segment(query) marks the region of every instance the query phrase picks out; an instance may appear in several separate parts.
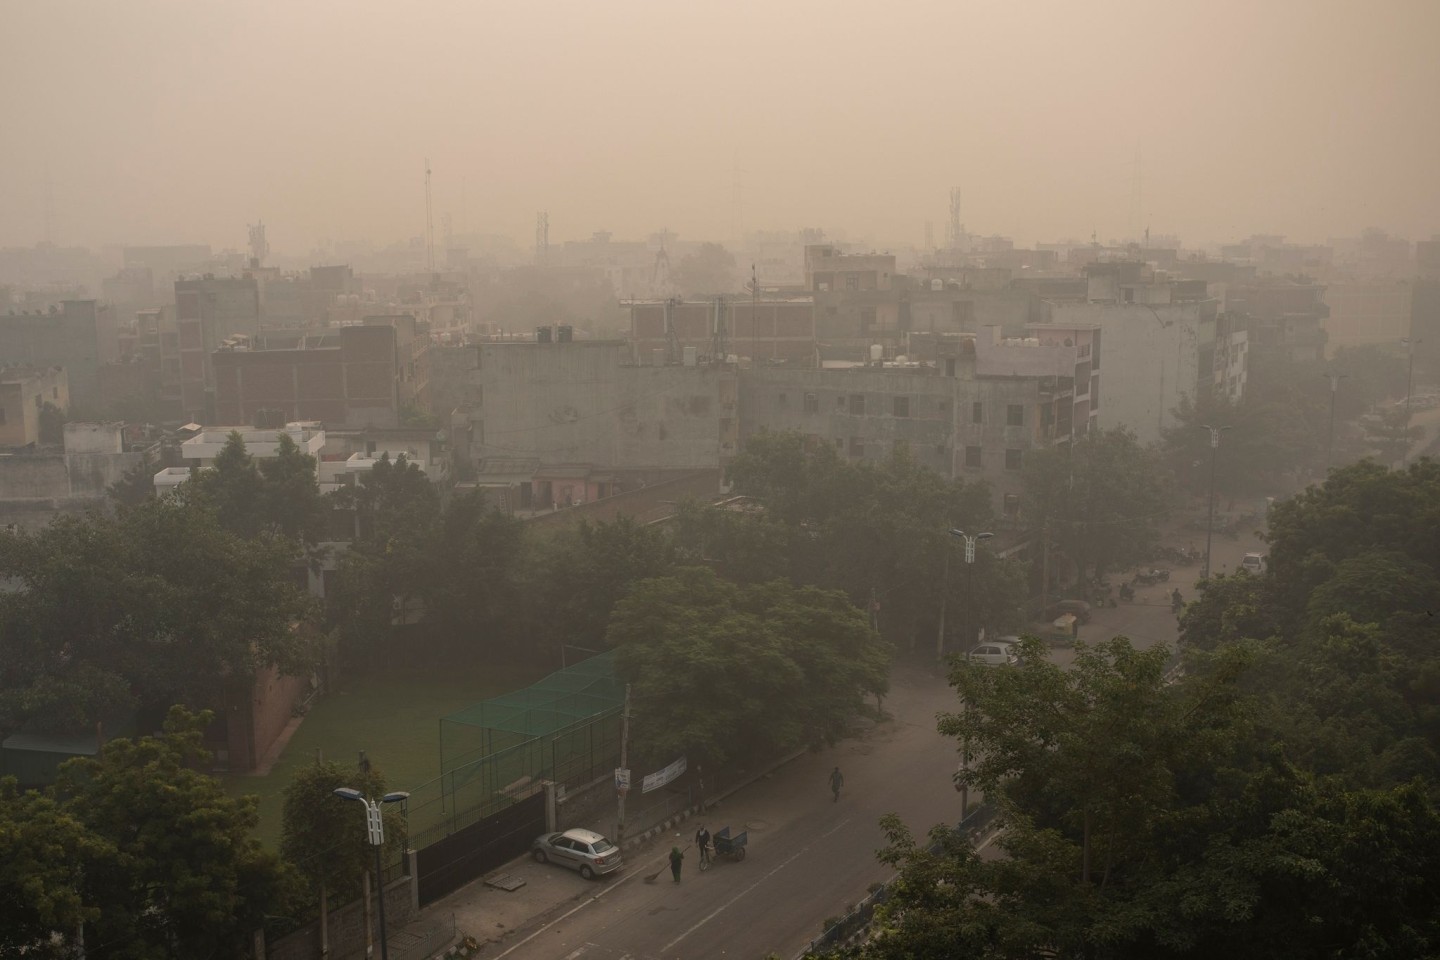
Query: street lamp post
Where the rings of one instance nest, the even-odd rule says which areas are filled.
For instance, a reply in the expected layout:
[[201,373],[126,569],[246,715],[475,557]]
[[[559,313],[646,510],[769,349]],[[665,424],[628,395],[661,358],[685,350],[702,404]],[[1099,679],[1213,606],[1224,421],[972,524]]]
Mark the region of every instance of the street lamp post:
[[[967,646],[974,641],[973,630],[974,615],[972,566],[974,562],[976,542],[993,538],[993,533],[987,532],[967,536],[961,529],[952,528],[949,532],[951,536],[964,540],[965,546],[967,608],[967,617],[966,642]],[[968,736],[962,744],[961,770],[962,774],[961,793],[961,822],[968,816],[968,783],[963,782],[963,775],[968,772],[969,757]],[[969,709],[968,698],[964,707],[968,715]]]
[[1330,406],[1326,466],[1327,475],[1332,464],[1336,400],[1339,380],[1346,379],[1348,374],[1321,374],[1326,377],[1330,384]]
[[1407,384],[1403,441],[1402,468],[1408,463],[1408,456],[1410,444],[1411,403],[1413,384],[1413,367],[1415,348],[1422,341],[1410,338],[1402,338],[1402,342],[1407,346],[1408,357]]
[[1231,428],[1228,424],[1219,427],[1202,424],[1202,428],[1208,430],[1210,435],[1211,463],[1209,486],[1209,507],[1208,511],[1206,548],[1204,569],[1201,580],[1209,579],[1211,567],[1211,547],[1212,543],[1215,495],[1214,488],[1216,459],[1221,433]]
[[388,793],[378,800],[369,798],[354,788],[342,787],[332,791],[337,797],[360,802],[365,805],[367,822],[367,834],[375,855],[375,876],[378,907],[380,951],[381,960],[388,960],[388,952],[382,868],[382,849],[384,841],[384,826],[381,805],[403,801],[409,798],[409,792],[399,791]]

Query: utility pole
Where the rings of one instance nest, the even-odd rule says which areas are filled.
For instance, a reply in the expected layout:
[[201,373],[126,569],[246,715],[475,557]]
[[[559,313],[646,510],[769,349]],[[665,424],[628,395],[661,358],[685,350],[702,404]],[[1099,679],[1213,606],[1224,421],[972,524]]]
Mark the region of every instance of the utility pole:
[[1407,465],[1410,444],[1411,407],[1413,384],[1413,367],[1415,348],[1422,341],[1410,338],[1402,338],[1402,342],[1407,345],[1409,358],[1407,377],[1407,390],[1406,394],[1402,460],[1402,469]]
[[1214,506],[1215,498],[1214,488],[1216,459],[1221,433],[1231,428],[1227,425],[1218,427],[1206,425],[1200,425],[1209,432],[1210,436],[1211,457],[1209,489],[1209,504],[1207,524],[1207,537],[1204,570],[1201,579],[1205,580],[1210,577],[1211,565],[1211,549],[1213,533]]
[[755,264],[752,262],[752,310],[751,314],[752,328],[752,367],[758,363],[758,282]]
[[631,685],[627,683],[625,689],[625,697],[622,715],[621,748],[620,767],[617,771],[617,816],[616,845],[622,844],[624,838],[625,824],[625,802],[629,787],[628,750],[628,733],[631,703]]
[[1332,464],[1335,418],[1336,398],[1339,380],[1347,378],[1346,374],[1322,374],[1329,380],[1331,397],[1330,398],[1329,428],[1326,463],[1326,473],[1328,473]]
[[937,660],[943,659],[944,653],[945,628],[948,597],[950,557],[951,548],[948,539],[944,545],[945,552],[942,579],[942,600],[937,635],[936,650]]

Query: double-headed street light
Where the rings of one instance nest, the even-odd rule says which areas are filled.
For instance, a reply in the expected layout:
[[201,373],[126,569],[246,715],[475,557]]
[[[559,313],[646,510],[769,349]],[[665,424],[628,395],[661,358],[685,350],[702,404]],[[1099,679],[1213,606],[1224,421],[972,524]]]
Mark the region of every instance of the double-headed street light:
[[363,803],[366,809],[368,839],[374,850],[376,891],[378,904],[380,952],[381,960],[388,960],[388,953],[384,895],[382,852],[384,841],[384,826],[381,805],[407,800],[411,794],[401,791],[388,793],[378,800],[369,798],[354,788],[343,787],[334,789],[333,793],[338,797]]
[[1210,435],[1211,461],[1209,488],[1209,507],[1207,523],[1207,537],[1204,569],[1201,580],[1209,579],[1211,566],[1211,547],[1213,530],[1215,494],[1214,490],[1216,457],[1221,435],[1223,431],[1230,429],[1230,425],[1214,426],[1202,424],[1202,428],[1208,430]]
[[[950,551],[946,548],[945,555],[942,590],[942,603],[937,641],[937,659],[944,657],[945,625],[948,599]],[[958,529],[953,528],[948,531],[951,536],[964,540],[966,545],[965,562],[973,565],[975,554],[975,545],[977,541],[993,538],[993,533],[986,532],[970,536]],[[967,587],[969,582],[967,572]]]

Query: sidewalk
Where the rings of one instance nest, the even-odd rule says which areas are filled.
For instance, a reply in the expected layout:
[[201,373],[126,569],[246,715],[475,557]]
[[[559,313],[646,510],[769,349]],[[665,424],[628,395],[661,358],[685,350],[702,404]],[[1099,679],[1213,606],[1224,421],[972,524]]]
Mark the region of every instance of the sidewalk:
[[[544,924],[605,893],[614,883],[651,872],[656,862],[663,866],[663,848],[678,825],[700,811],[696,804],[644,827],[633,820],[627,825],[630,835],[620,844],[627,862],[620,872],[605,880],[587,881],[574,872],[534,862],[527,854],[423,908],[418,919],[390,935],[392,959],[407,960],[443,956],[450,945],[469,935],[481,945],[496,944],[520,930]],[[708,809],[808,753],[801,749],[703,799]],[[504,876],[523,881],[523,885],[512,891],[486,886],[484,881]],[[425,943],[426,953],[403,953],[404,942]],[[597,826],[614,828],[614,813],[597,822]]]

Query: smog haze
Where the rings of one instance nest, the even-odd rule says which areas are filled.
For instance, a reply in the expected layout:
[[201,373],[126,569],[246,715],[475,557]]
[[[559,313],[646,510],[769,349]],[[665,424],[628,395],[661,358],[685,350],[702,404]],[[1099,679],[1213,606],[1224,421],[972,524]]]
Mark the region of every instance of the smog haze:
[[449,216],[456,231],[507,235],[526,245],[538,210],[549,210],[552,237],[583,237],[602,229],[633,237],[666,227],[687,238],[732,241],[740,231],[818,226],[879,243],[921,243],[927,220],[943,233],[950,188],[962,188],[967,227],[1020,241],[1127,236],[1146,228],[1202,244],[1264,231],[1312,242],[1376,226],[1410,238],[1429,236],[1440,219],[1440,133],[1432,104],[1440,85],[1440,5],[1432,2],[935,3],[668,3],[613,0],[603,3],[185,3],[147,1],[122,3],[6,3],[0,98],[8,146],[0,160],[0,245],[205,242],[240,247],[245,223],[265,219],[276,247],[297,254],[329,239],[414,237],[424,232],[424,161],[432,165],[435,217]]

